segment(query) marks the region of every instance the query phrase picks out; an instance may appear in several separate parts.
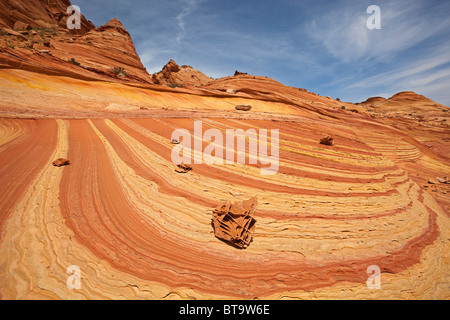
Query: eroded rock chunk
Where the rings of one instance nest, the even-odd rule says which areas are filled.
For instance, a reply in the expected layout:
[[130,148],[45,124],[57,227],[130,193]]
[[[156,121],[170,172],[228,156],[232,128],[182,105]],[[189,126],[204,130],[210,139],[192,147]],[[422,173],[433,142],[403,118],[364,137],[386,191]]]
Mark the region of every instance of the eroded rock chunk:
[[244,249],[248,247],[252,239],[256,221],[252,216],[253,213],[257,205],[257,198],[254,197],[250,199],[240,202],[236,202],[232,203],[228,201],[214,209],[212,219],[212,223],[216,237],[225,241],[239,248]]
[[247,111],[251,110],[252,107],[249,105],[237,105],[235,108],[236,110]]
[[182,164],[177,165],[178,169],[175,169],[176,172],[181,173],[186,173],[191,170],[192,170],[192,166],[187,164],[182,163]]
[[59,167],[63,166],[70,165],[70,161],[67,159],[62,158],[58,158],[58,159],[52,162],[53,165]]
[[237,69],[234,74],[234,76],[244,75],[248,75],[248,73],[241,72],[240,73]]
[[320,144],[332,146],[333,144],[333,137],[329,136],[325,136],[327,137],[323,137],[320,141]]

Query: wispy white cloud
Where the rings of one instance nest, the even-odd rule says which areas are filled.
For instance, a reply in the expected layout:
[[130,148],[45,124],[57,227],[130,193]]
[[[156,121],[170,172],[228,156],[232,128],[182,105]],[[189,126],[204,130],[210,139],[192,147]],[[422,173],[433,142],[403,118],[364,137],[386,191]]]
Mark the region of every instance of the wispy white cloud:
[[424,95],[438,102],[446,105],[450,105],[450,93],[448,89],[450,86],[450,55],[447,53],[450,52],[450,43],[428,49],[430,53],[418,58],[412,60],[400,62],[388,71],[378,73],[372,76],[366,77],[362,79],[354,79],[352,83],[341,90],[346,91],[356,90],[370,92],[374,93],[381,90],[383,93],[373,94],[388,97],[400,91],[411,90]]
[[353,6],[342,6],[338,9],[321,16],[316,17],[307,28],[307,34],[323,45],[329,53],[343,62],[348,63],[358,61],[384,61],[389,60],[397,54],[411,47],[440,32],[444,32],[450,28],[450,19],[437,19],[432,15],[422,11],[427,2],[419,1],[380,1],[381,15],[381,30],[369,30],[366,25],[367,18],[371,15],[366,13],[364,4]]
[[179,28],[179,32],[176,38],[177,43],[180,44],[182,40],[185,36],[186,31],[185,28],[185,23],[184,19],[188,16],[194,11],[201,1],[202,0],[182,0],[182,5],[181,3],[182,8],[180,13],[176,16],[177,23]]
[[[411,80],[410,84],[414,86],[423,86],[435,83],[444,79],[448,79],[450,76],[450,66],[447,67],[447,68],[419,78]],[[450,83],[447,82],[448,88],[450,88]]]
[[348,5],[338,6],[325,14],[314,16],[304,32],[325,51],[321,55],[335,58],[328,60],[335,69],[330,68],[330,79],[322,86],[328,90],[350,97],[349,101],[363,101],[356,98],[375,96],[379,95],[388,97],[400,91],[411,90],[424,95],[443,104],[450,105],[450,94],[446,94],[450,85],[450,42],[448,34],[450,27],[450,20],[445,17],[445,10],[449,4],[435,3],[431,4],[425,0],[409,1],[402,0],[394,1],[378,0],[377,4],[381,7],[381,30],[369,30],[366,25],[367,19],[370,15],[366,13],[367,3],[363,1],[354,6]]

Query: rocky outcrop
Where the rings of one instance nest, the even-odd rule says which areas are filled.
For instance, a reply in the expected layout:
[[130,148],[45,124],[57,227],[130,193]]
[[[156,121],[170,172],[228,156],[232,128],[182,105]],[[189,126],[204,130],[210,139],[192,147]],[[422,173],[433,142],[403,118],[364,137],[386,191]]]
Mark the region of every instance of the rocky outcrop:
[[182,164],[177,165],[177,169],[175,169],[175,172],[180,173],[186,173],[192,170],[192,166],[191,165],[182,163]]
[[[111,19],[107,24],[91,30],[84,35],[71,41],[54,42],[55,50],[54,55],[64,60],[73,57],[83,66],[99,73],[102,72],[120,80],[127,81],[135,81],[139,82],[150,83],[151,79],[140,59],[135,49],[131,36],[119,20],[115,19]],[[113,70],[124,70],[120,75]]]
[[212,79],[201,72],[189,66],[184,65],[180,67],[174,60],[170,60],[163,68],[161,71],[152,75],[152,78],[155,84],[165,85],[172,87],[199,86],[209,83]]
[[257,203],[257,198],[255,197],[248,200],[240,202],[233,202],[228,201],[213,210],[212,224],[214,228],[214,232],[216,237],[229,243],[239,248],[246,249],[252,240],[256,221],[252,215],[256,209]]
[[[330,114],[335,113],[335,110],[341,107],[343,103],[335,100],[326,98],[311,92],[297,88],[286,86],[279,82],[268,77],[246,74],[238,71],[238,75],[216,79],[203,86],[202,89],[228,94],[232,94],[240,97],[251,98],[268,101],[275,101],[292,105],[298,108],[307,109],[326,114]],[[252,108],[256,110],[256,105],[252,104]],[[320,105],[320,108],[316,107]]]
[[[64,299],[322,299],[449,299],[450,207],[448,113],[448,108],[411,92],[401,93],[372,107],[341,102],[285,85],[266,77],[242,75],[213,80],[206,85],[188,87],[183,77],[170,86],[185,85],[183,90],[173,90],[161,85],[143,85],[146,74],[133,53],[129,35],[117,20],[77,36],[59,30],[11,30],[23,36],[2,33],[0,41],[7,40],[10,46],[0,46],[0,299]],[[223,142],[222,162],[197,164],[190,172],[188,166],[175,167],[170,155],[172,134],[178,127],[194,133],[193,148],[184,150],[195,158],[202,155],[195,145],[211,149],[220,145],[218,137],[209,142],[206,129],[225,134],[227,130],[279,130],[279,139],[270,138],[270,148],[279,142],[277,174],[263,175],[259,169],[268,168],[267,162],[249,163],[256,155]],[[68,266],[78,265],[82,273],[80,290],[67,290]],[[367,285],[369,266],[379,267],[381,274],[381,290],[370,290]],[[186,68],[172,63],[163,71],[169,79],[178,79]],[[55,169],[49,162],[58,157],[71,158],[71,167]],[[245,163],[227,163],[229,151],[244,155]],[[318,142],[323,135],[335,137],[335,147],[322,147]],[[235,105],[250,104],[253,112],[235,112]],[[248,132],[238,135],[246,145],[256,141]],[[202,120],[203,137],[195,135],[197,120]],[[375,109],[376,120],[371,118],[369,109]],[[221,160],[218,147],[213,155]],[[256,199],[244,200],[258,194],[257,212]]]
[[388,101],[396,101],[400,102],[411,101],[423,101],[432,102],[431,100],[422,95],[416,93],[412,91],[404,91],[396,94],[389,98]]
[[398,107],[402,109],[396,111],[411,111],[415,108],[428,107],[440,107],[438,108],[446,107],[441,105],[422,95],[416,93],[412,91],[404,91],[398,93],[387,99],[380,97],[373,97],[369,98],[363,102],[359,103],[360,105],[378,108],[382,111],[396,112],[395,108]]
[[366,100],[358,104],[364,105],[368,105],[373,106],[380,103],[384,102],[388,99],[381,97],[371,97]]
[[52,162],[53,166],[59,167],[63,166],[70,165],[70,160],[62,158],[60,158],[56,159],[56,160]]
[[[71,4],[69,0],[17,0],[13,1],[4,1],[0,2],[0,27],[23,29],[32,28],[57,28],[67,29],[67,18],[71,15],[67,13],[67,9]],[[96,27],[81,14],[81,30],[74,30],[73,33],[80,33],[82,34]]]
[[241,72],[240,73],[237,69],[234,74],[234,76],[244,75],[248,75],[248,73]]

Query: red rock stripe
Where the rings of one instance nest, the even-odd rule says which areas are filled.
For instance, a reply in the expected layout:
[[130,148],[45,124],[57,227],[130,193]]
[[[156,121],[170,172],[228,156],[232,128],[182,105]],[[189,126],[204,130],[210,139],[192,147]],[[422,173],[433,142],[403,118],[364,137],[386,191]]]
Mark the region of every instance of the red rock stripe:
[[[20,124],[26,130],[22,137],[10,141],[0,154],[0,230],[2,230],[5,222],[11,213],[39,172],[45,166],[51,166],[51,156],[56,147],[56,140],[58,127],[55,120],[21,120]],[[0,119],[0,123],[11,121],[7,119]]]
[[367,279],[366,268],[372,264],[378,264],[383,272],[399,272],[419,261],[420,255],[424,247],[432,243],[437,236],[436,214],[429,209],[428,225],[420,236],[409,241],[404,248],[398,250],[387,256],[377,256],[369,259],[332,262],[323,261],[315,263],[309,261],[277,257],[277,253],[268,253],[263,256],[239,251],[233,256],[223,256],[219,248],[209,247],[210,251],[199,250],[198,245],[168,232],[161,233],[157,226],[150,222],[141,220],[138,212],[128,201],[116,179],[103,144],[87,122],[70,120],[69,135],[69,158],[73,159],[73,164],[65,169],[62,177],[60,195],[62,212],[68,224],[73,230],[78,240],[102,258],[107,260],[113,267],[141,278],[166,284],[172,287],[189,287],[203,292],[241,298],[251,298],[288,290],[312,290],[344,281],[362,284]]
[[[280,149],[280,158],[284,161],[289,160],[297,164],[308,165],[314,163],[315,166],[322,166],[332,170],[335,169],[343,171],[348,171],[353,173],[378,173],[381,171],[399,170],[397,166],[383,167],[377,167],[375,168],[366,166],[350,165],[331,160],[319,158],[304,154],[291,152]],[[149,119],[134,119],[132,120],[144,127],[169,139],[174,128],[180,128],[187,129],[193,136],[194,132],[194,120],[190,119],[163,119],[159,120]],[[173,126],[168,126],[164,128],[156,124],[157,122],[170,124]],[[203,132],[206,131],[207,126],[206,122],[203,126]],[[280,137],[280,146],[283,146],[283,141]],[[203,148],[209,144],[205,141],[203,144]],[[301,151],[301,147],[297,146],[297,150]],[[311,150],[304,149],[306,151],[311,152]],[[350,159],[352,157],[346,156]],[[236,129],[236,127],[232,127],[232,128]]]
[[[115,151],[122,160],[140,176],[150,181],[154,181],[158,184],[159,192],[176,196],[180,196],[191,202],[206,206],[214,207],[218,204],[208,199],[184,189],[175,187],[168,182],[166,177],[161,176],[158,172],[153,169],[151,163],[146,162],[134,156],[131,147],[121,139],[119,135],[113,130],[102,120],[92,120],[93,123],[112,145]],[[283,211],[275,211],[257,210],[256,215],[263,217],[269,217],[283,220],[286,219],[297,220],[314,219],[328,219],[345,220],[375,218],[392,215],[401,211],[405,208],[398,208],[398,209],[372,215],[369,217],[360,216],[358,215],[332,216],[324,214],[305,215],[301,213],[295,214],[287,214]],[[164,152],[157,150],[166,148],[156,143],[156,148],[158,155]],[[228,177],[228,175],[221,175],[222,179]]]
[[[112,145],[115,151],[124,162],[136,172],[140,176],[150,181],[155,181],[158,185],[159,191],[166,194],[182,197],[189,201],[205,206],[215,207],[218,204],[208,199],[184,189],[175,187],[169,183],[167,179],[159,174],[152,168],[151,164],[133,156],[133,152],[129,146],[102,120],[91,120],[94,124]],[[274,218],[279,219],[285,219],[300,220],[316,218],[319,219],[334,219],[341,220],[361,219],[365,218],[357,215],[336,216],[324,215],[319,215],[287,214],[282,211],[274,211],[258,210],[256,214],[257,216]],[[403,210],[401,208],[396,210],[372,215],[371,218],[394,214]]]
[[[196,173],[211,178],[222,180],[239,185],[247,186],[255,188],[260,188],[264,190],[283,193],[308,195],[341,197],[372,196],[391,195],[397,193],[397,191],[393,189],[383,192],[363,193],[359,192],[349,193],[342,193],[329,191],[325,191],[304,189],[300,187],[295,187],[283,185],[279,185],[266,181],[257,180],[249,176],[245,177],[237,174],[221,170],[221,169],[211,167],[205,164],[195,165]],[[157,153],[171,163],[171,149],[145,136],[139,132],[128,126],[119,120],[113,119],[112,121],[119,127],[135,139],[151,150]],[[154,130],[156,126],[163,126],[157,122],[151,124],[151,130]],[[133,120],[140,124],[143,120]],[[154,121],[145,119],[145,122]],[[170,127],[165,129],[171,131]],[[168,138],[170,140],[170,134]]]

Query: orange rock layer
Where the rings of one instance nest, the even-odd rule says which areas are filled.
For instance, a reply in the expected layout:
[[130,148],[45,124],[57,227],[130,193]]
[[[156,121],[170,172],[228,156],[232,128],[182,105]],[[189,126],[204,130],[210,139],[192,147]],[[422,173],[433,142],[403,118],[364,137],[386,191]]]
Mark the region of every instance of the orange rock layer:
[[[412,173],[398,166],[395,159],[400,153],[386,151],[390,142],[367,138],[375,134],[393,134],[392,130],[378,124],[353,121],[351,130],[344,132],[340,123],[328,124],[327,131],[335,137],[335,147],[320,146],[318,128],[307,122],[284,122],[265,120],[203,119],[204,130],[215,128],[224,132],[228,128],[280,128],[280,169],[276,176],[261,176],[257,165],[198,165],[187,175],[176,174],[170,159],[172,144],[169,137],[174,128],[183,127],[193,132],[193,120],[185,118],[159,118],[155,119],[39,120],[1,119],[2,143],[0,148],[1,188],[1,295],[7,299],[42,298],[155,298],[448,298],[448,254],[449,220],[448,211],[411,178]],[[258,196],[258,206],[254,214],[258,222],[251,245],[243,252],[228,246],[215,237],[211,227],[212,211],[223,200],[243,200]],[[78,265],[82,271],[81,290],[68,290],[66,267]],[[382,273],[382,290],[371,290],[366,285],[369,265],[378,265]],[[419,151],[416,162],[429,172],[436,170],[437,159]],[[66,157],[73,160],[70,166],[55,169],[49,161],[57,157]],[[411,162],[406,153],[402,163]],[[441,172],[449,167],[441,162]],[[410,148],[417,148],[418,143],[411,143]],[[34,160],[12,161],[26,158]]]

